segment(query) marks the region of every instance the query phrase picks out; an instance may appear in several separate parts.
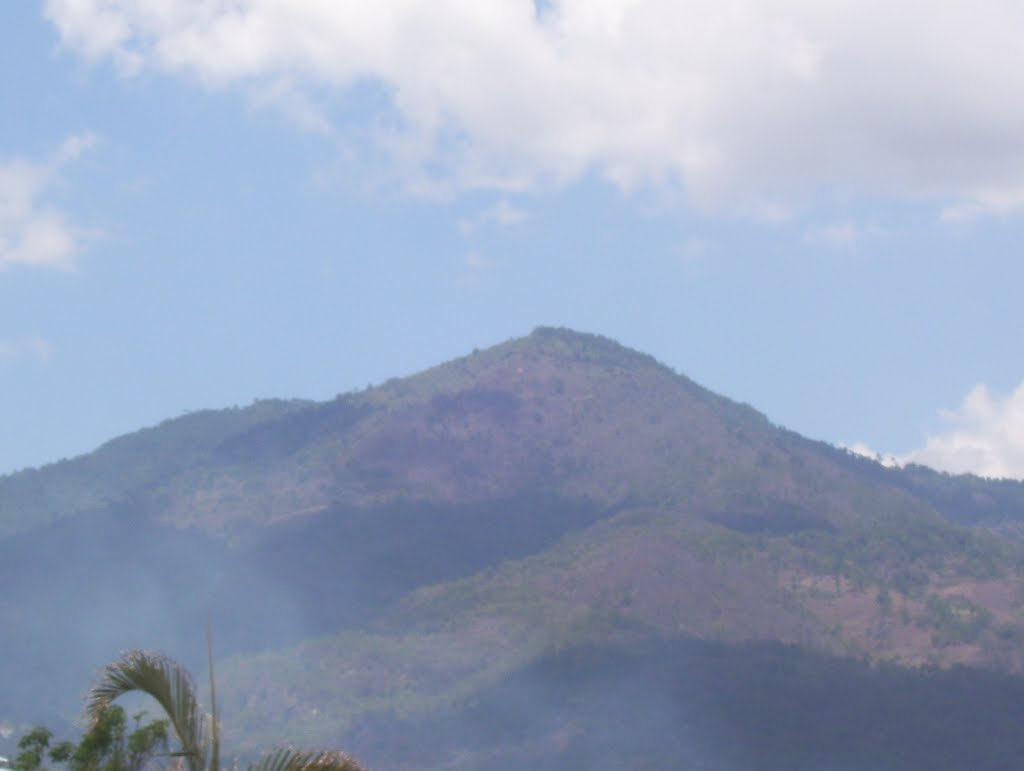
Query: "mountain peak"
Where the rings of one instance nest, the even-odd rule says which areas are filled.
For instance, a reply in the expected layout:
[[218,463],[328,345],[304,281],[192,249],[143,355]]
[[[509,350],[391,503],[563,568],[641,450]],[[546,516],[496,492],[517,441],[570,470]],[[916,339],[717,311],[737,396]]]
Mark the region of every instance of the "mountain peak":
[[548,355],[624,367],[640,365],[655,366],[671,373],[671,369],[657,361],[654,357],[623,345],[607,337],[597,334],[582,332],[566,327],[553,327],[541,326],[534,329],[531,334],[516,341],[525,347]]

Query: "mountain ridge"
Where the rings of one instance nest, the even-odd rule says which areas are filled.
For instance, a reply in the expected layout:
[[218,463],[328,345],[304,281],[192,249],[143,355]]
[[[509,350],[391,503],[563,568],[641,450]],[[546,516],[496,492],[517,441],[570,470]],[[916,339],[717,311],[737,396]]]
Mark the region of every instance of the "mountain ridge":
[[[219,617],[225,709],[254,746],[268,720],[316,743],[344,742],[346,731],[381,720],[417,720],[455,708],[539,660],[582,647],[693,640],[722,644],[783,643],[827,655],[914,667],[972,665],[1010,673],[1024,670],[1024,541],[1012,537],[1024,519],[1024,485],[935,473],[919,467],[892,469],[778,427],[753,408],[715,394],[649,357],[600,336],[542,327],[531,334],[328,402],[264,401],[242,409],[194,413],[107,443],[90,456],[0,478],[0,580],[20,592],[0,599],[0,629],[16,651],[0,668],[13,685],[0,699],[0,715],[33,697],[22,672],[48,667],[68,678],[87,669],[84,661],[54,667],[60,639],[101,618],[82,655],[99,656],[103,648],[174,646],[200,662],[202,653],[188,634],[205,614]],[[55,644],[32,643],[49,630]],[[92,591],[88,607],[75,599]]]

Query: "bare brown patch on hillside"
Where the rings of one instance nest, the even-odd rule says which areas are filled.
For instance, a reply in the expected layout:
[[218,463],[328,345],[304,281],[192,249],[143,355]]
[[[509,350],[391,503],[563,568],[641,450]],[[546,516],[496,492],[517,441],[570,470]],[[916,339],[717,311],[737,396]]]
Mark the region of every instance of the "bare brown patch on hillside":
[[[914,597],[874,584],[859,585],[843,577],[787,572],[780,577],[780,585],[790,591],[831,630],[837,647],[850,653],[912,666],[928,665],[949,666],[959,664],[991,667],[1017,672],[1024,671],[1024,660],[1020,648],[1024,619],[1021,584],[1017,579],[982,580],[971,578],[936,578],[927,589]],[[936,614],[937,598],[976,607],[984,616],[976,631],[964,632],[961,640],[943,629],[942,616]]]

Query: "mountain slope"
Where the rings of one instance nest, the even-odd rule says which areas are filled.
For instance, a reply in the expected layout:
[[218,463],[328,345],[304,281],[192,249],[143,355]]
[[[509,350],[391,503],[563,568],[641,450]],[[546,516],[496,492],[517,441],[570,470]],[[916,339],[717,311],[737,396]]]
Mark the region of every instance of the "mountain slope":
[[756,640],[796,644],[822,655],[854,656],[909,665],[969,663],[1011,672],[1024,669],[1023,543],[1003,535],[1024,519],[1020,484],[939,475],[920,468],[890,469],[778,428],[753,409],[713,394],[655,361],[603,338],[562,330],[544,329],[427,371],[323,403],[266,401],[242,410],[196,413],[109,443],[90,456],[0,478],[0,585],[18,589],[0,596],[0,632],[13,652],[0,662],[0,716],[71,709],[57,694],[62,682],[81,678],[122,647],[161,647],[193,663],[201,662],[201,619],[215,617],[229,721],[255,746],[263,725],[284,723],[297,741],[344,742],[346,732],[384,721],[412,724],[465,706],[539,660],[585,646],[635,646],[701,639],[728,646]]
[[0,536],[33,529],[74,514],[103,508],[144,492],[192,468],[209,462],[212,451],[233,436],[260,424],[277,419],[310,404],[302,401],[265,400],[242,409],[200,411],[112,440],[88,455],[62,461],[37,469],[28,469],[0,477]]

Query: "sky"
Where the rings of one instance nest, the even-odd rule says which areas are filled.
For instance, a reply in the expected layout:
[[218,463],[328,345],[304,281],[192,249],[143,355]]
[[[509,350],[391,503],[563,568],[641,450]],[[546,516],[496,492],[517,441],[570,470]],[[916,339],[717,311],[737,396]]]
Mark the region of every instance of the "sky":
[[0,366],[0,474],[81,454],[118,435],[194,410],[235,406],[270,397],[322,399],[413,372],[550,324],[601,334],[652,355],[703,385],[761,410],[774,422],[808,436],[896,460],[991,476],[1024,477],[1024,358],[1021,353],[1024,222],[1024,4],[1002,0],[831,0],[431,0],[50,0],[0,4]]

